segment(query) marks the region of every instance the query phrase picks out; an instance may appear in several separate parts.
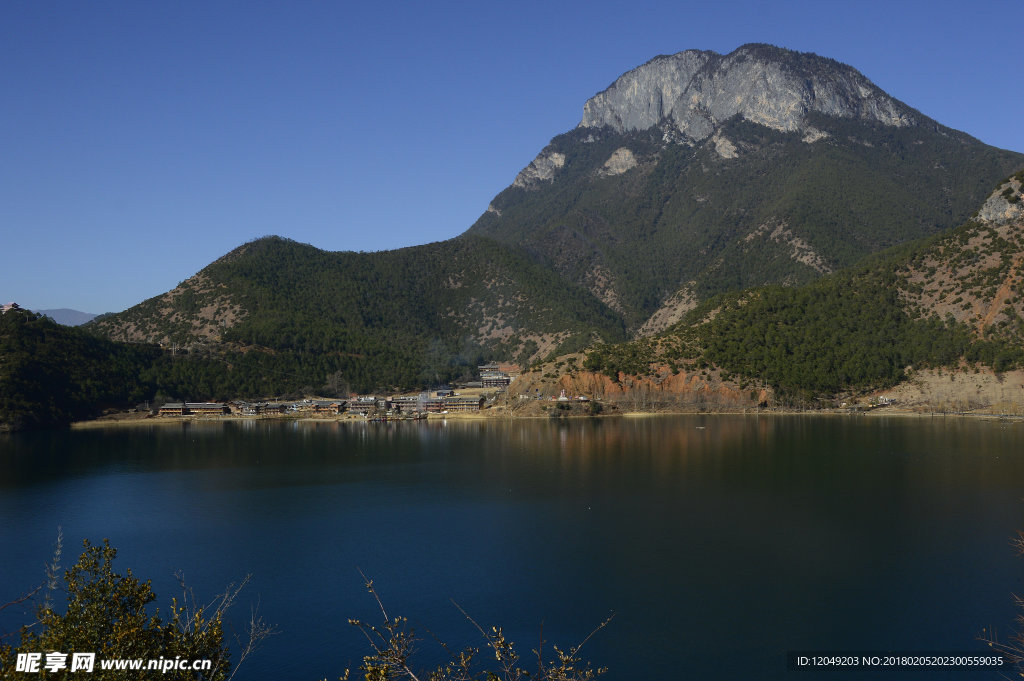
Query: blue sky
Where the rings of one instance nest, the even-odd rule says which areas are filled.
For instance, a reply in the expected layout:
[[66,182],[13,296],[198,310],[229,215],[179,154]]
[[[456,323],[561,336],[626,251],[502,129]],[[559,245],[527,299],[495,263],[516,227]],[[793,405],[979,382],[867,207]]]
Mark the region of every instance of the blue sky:
[[0,8],[0,299],[39,309],[66,307],[92,312],[118,311],[171,288],[238,244],[272,233],[331,250],[380,250],[446,239],[463,232],[551,138],[577,125],[586,99],[609,85],[617,76],[656,55],[697,48],[726,53],[747,42],[763,42],[828,56],[854,66],[887,92],[941,122],[996,146],[1024,151],[1020,8],[1018,2],[709,2],[617,1],[484,3],[478,2],[76,2],[8,0]]

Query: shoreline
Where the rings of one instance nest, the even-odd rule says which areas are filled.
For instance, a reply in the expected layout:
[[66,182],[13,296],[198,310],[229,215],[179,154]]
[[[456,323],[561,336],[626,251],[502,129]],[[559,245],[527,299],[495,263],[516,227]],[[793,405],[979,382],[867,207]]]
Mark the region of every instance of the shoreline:
[[[576,414],[553,417],[549,415],[494,413],[489,410],[476,413],[429,414],[425,421],[457,421],[564,420],[621,418],[630,419],[681,416],[809,416],[816,417],[831,416],[846,417],[959,418],[1006,421],[1024,421],[1024,414],[1007,414],[992,412],[962,412],[918,411],[881,408],[864,411],[855,411],[828,409],[814,410],[764,409],[713,411],[632,411],[613,414],[588,415]],[[360,416],[316,417],[305,415],[244,416],[240,415],[208,416],[135,416],[122,414],[72,422],[68,427],[75,430],[132,427],[164,427],[188,424],[198,424],[256,422],[335,423],[373,423]],[[412,419],[393,419],[382,423],[416,422]]]

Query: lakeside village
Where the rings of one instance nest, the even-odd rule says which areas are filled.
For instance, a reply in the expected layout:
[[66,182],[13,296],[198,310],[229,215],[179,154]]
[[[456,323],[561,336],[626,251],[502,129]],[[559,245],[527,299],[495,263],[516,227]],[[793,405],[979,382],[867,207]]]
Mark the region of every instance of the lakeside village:
[[[310,398],[297,401],[262,401],[252,402],[236,400],[225,403],[207,403],[173,402],[158,406],[155,416],[168,418],[199,417],[258,417],[301,416],[328,417],[345,415],[372,421],[415,420],[425,419],[431,414],[442,415],[480,412],[494,404],[518,377],[520,370],[517,365],[491,364],[478,366],[480,380],[458,384],[458,390],[446,387],[414,394],[386,396],[358,395],[348,399],[320,399]],[[569,401],[564,392],[551,400]],[[140,405],[136,410],[149,412],[148,405]]]

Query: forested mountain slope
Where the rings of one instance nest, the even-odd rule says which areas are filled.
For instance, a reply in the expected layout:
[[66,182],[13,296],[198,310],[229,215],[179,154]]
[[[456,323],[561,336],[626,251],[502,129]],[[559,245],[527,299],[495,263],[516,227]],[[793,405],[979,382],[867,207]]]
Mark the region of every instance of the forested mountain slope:
[[939,124],[881,91],[855,69],[825,58],[762,45],[745,45],[729,55],[692,51],[657,58],[629,72],[586,103],[580,126],[554,139],[466,233],[452,240],[381,253],[331,253],[276,237],[242,245],[169,292],[122,312],[96,319],[86,328],[107,338],[160,343],[195,354],[262,352],[295,375],[339,374],[354,386],[412,386],[464,374],[483,357],[529,363],[546,356],[660,331],[712,296],[768,284],[801,285],[856,263],[873,252],[946,230],[968,218],[997,179],[1024,166],[1024,155],[994,148]]
[[752,44],[725,56],[691,51],[656,59],[628,73],[587,103],[580,127],[554,139],[469,231],[521,246],[569,280],[587,288],[621,314],[630,328],[645,333],[662,329],[700,301],[718,293],[771,283],[798,284],[851,265],[870,253],[952,227],[967,218],[998,179],[1024,165],[1023,155],[997,149],[943,126],[883,93],[854,69],[825,58]]
[[133,401],[151,398],[151,384],[143,375],[158,362],[161,352],[156,346],[122,344],[93,337],[77,329],[60,325],[45,317],[26,310],[12,309],[0,315],[0,431],[62,425],[74,420],[97,415],[104,406],[123,407]]
[[960,366],[962,362],[986,364],[997,372],[1024,366],[1024,285],[1020,271],[1024,256],[1024,210],[1022,206],[1023,171],[1001,183],[971,220],[952,230],[872,257],[866,262],[800,287],[767,286],[715,297],[690,312],[685,319],[658,336],[621,344],[600,346],[589,353],[583,366],[621,380],[624,375],[644,376],[670,367],[672,372],[716,368],[746,386],[770,385],[782,399],[805,404],[897,384],[910,368]]
[[523,362],[556,349],[573,350],[598,339],[617,340],[625,338],[622,321],[589,293],[568,283],[515,249],[479,236],[468,235],[447,241],[380,253],[328,252],[280,238],[264,238],[235,249],[171,291],[116,315],[101,317],[87,326],[90,330],[116,340],[156,342],[193,349],[259,347],[284,352],[328,357],[349,382],[369,390],[375,385],[407,387],[448,378],[472,367],[486,356],[519,358]]

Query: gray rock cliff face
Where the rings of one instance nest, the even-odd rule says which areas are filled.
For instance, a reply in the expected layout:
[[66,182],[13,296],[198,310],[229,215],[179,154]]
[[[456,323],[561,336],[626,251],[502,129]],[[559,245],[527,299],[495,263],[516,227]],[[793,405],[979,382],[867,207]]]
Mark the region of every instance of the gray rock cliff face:
[[702,140],[711,135],[719,124],[736,115],[777,130],[792,131],[809,129],[806,114],[813,112],[839,117],[860,119],[901,127],[918,124],[913,111],[890,97],[853,68],[825,58],[764,45],[746,45],[725,56],[709,51],[688,50],[674,55],[657,57],[620,77],[607,89],[586,102],[580,127],[610,127],[619,132],[647,129],[666,122],[691,140]]
[[[990,195],[977,214],[976,219],[980,222],[987,224],[1002,224],[1014,222],[1024,223],[1024,184],[1015,177],[1002,185]],[[1010,196],[1015,199],[1011,203]]]
[[540,153],[528,166],[519,173],[513,182],[513,186],[530,189],[535,188],[542,182],[552,180],[559,169],[565,165],[565,155],[558,152],[549,152],[545,150]]

